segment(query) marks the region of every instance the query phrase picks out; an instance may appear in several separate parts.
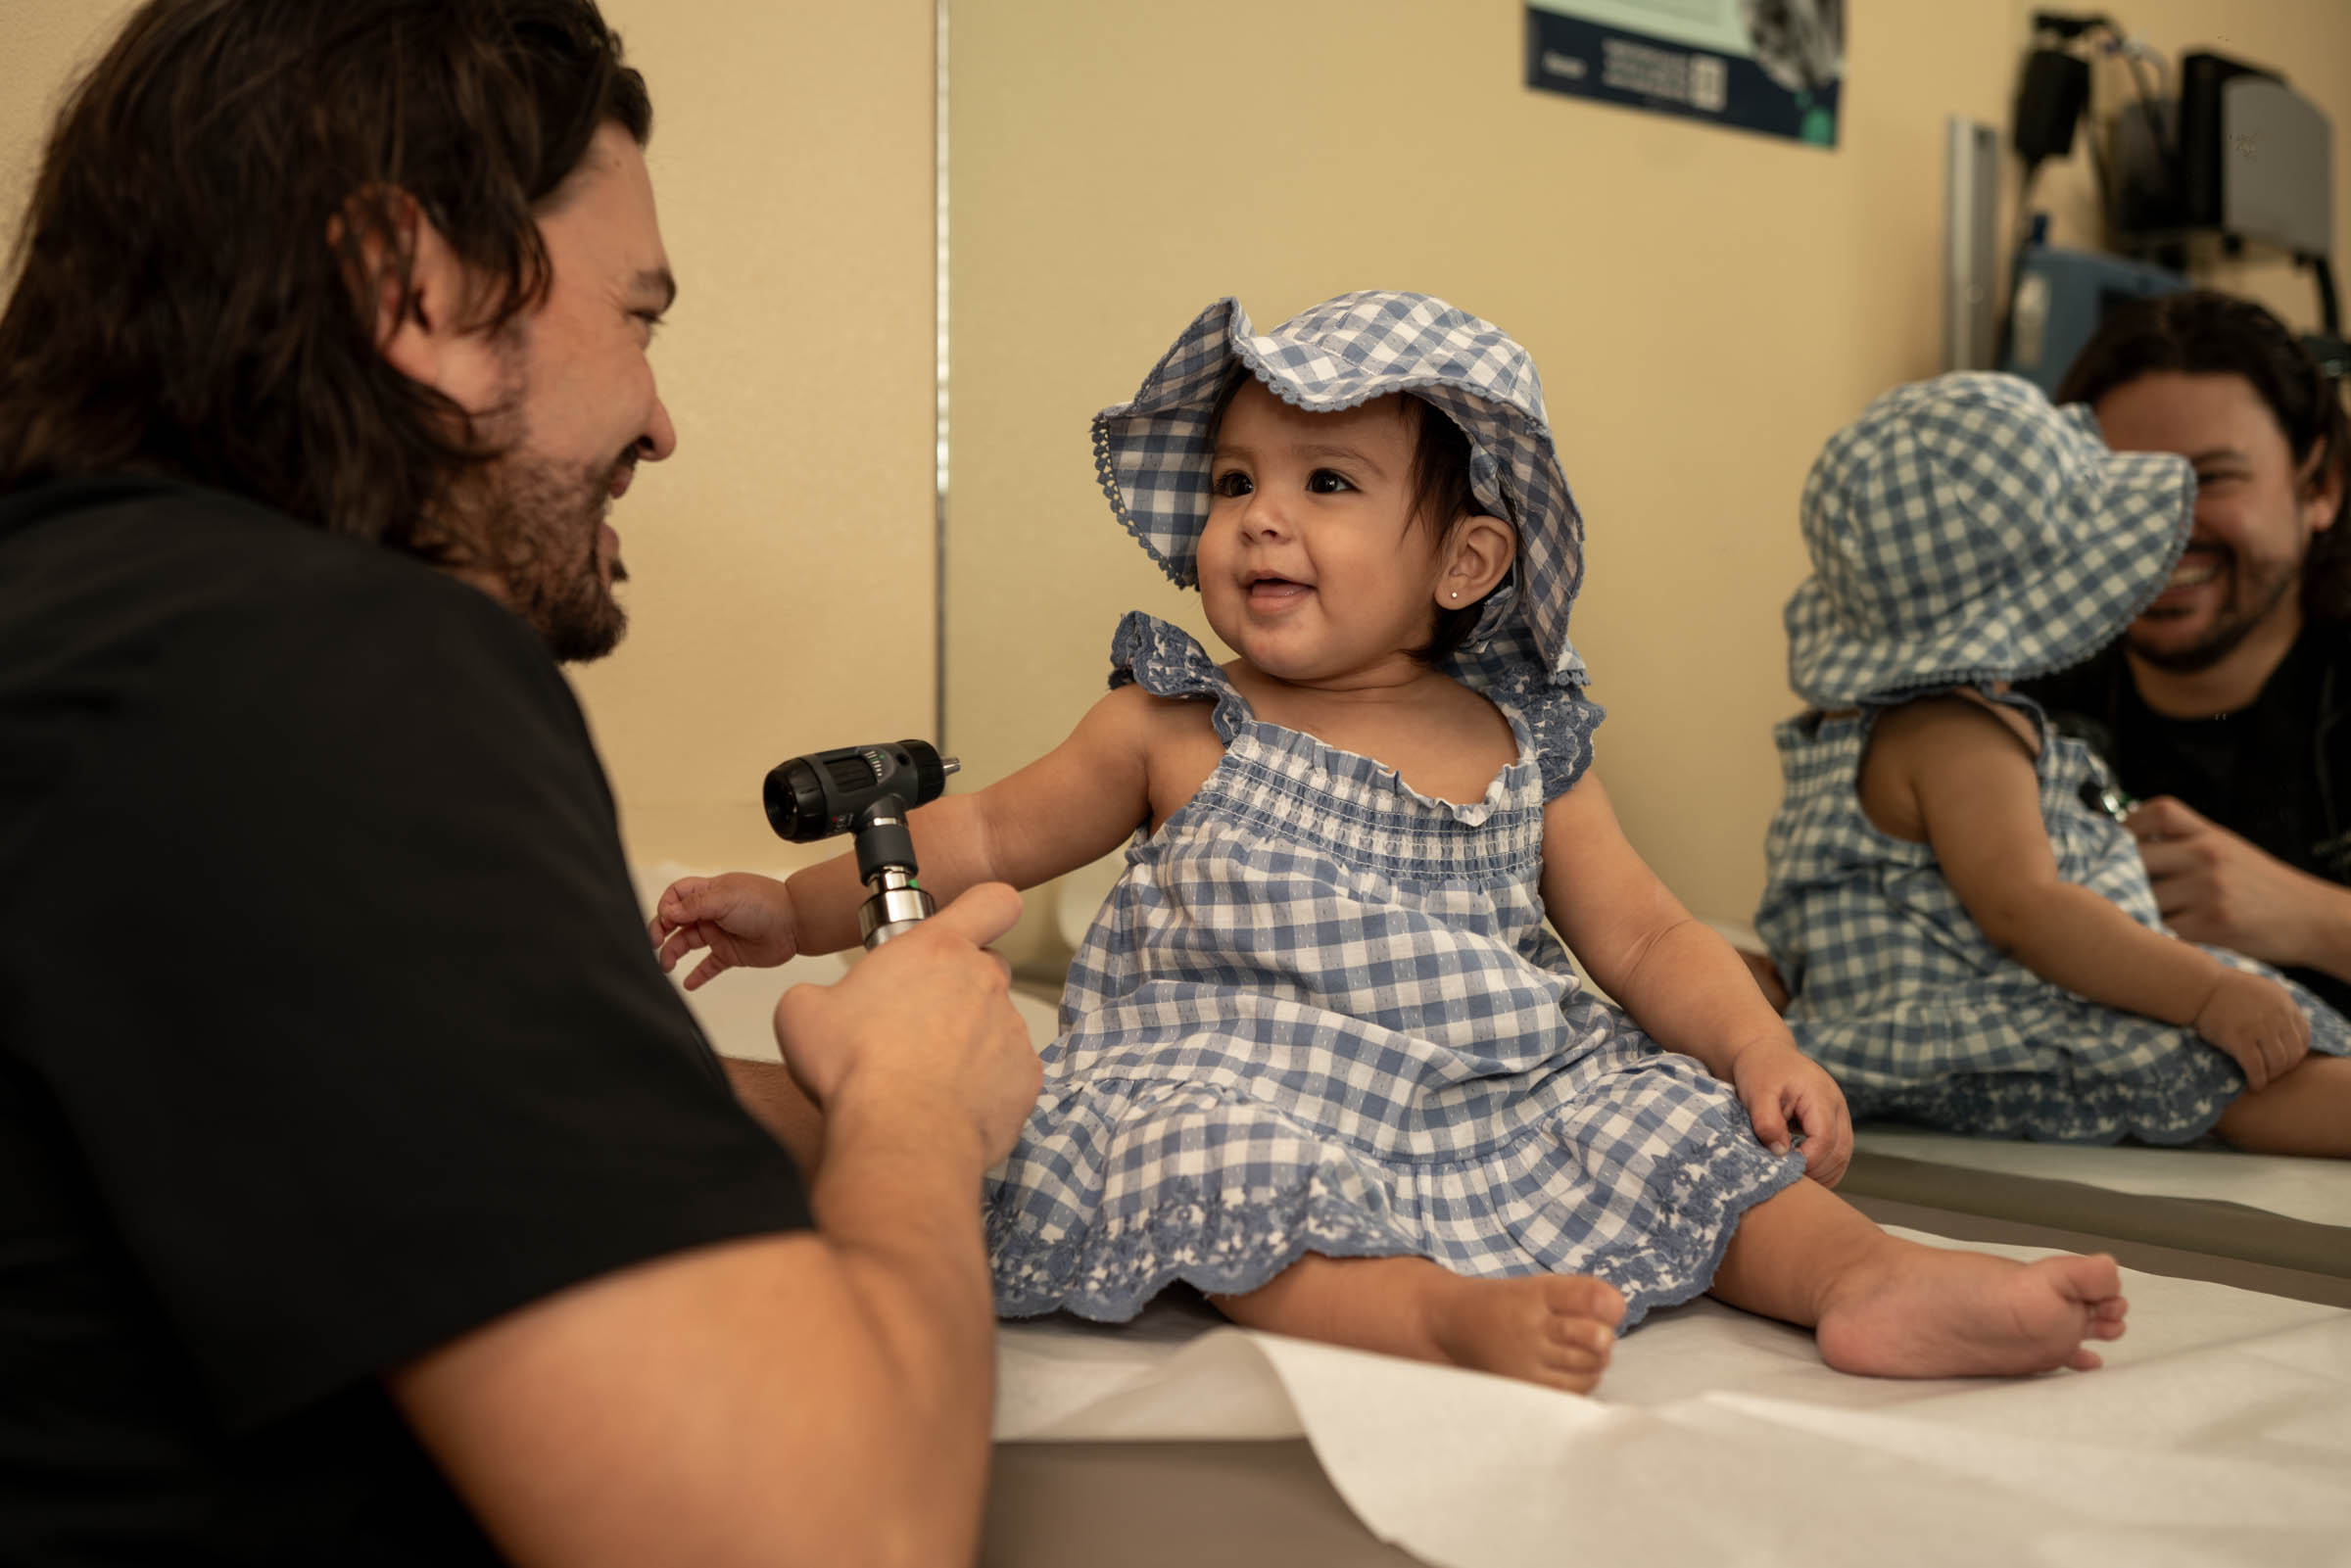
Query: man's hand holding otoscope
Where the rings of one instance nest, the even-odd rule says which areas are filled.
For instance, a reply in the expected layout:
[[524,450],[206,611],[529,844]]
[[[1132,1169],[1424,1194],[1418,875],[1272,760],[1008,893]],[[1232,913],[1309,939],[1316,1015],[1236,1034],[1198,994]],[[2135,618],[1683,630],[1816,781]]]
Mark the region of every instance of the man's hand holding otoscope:
[[[841,748],[792,757],[770,771],[763,784],[763,803],[773,831],[788,841],[808,842],[852,832],[857,872],[869,894],[857,913],[863,946],[876,949],[934,912],[934,900],[922,887],[907,817],[914,808],[937,798],[959,764],[924,740]],[[695,990],[730,968],[779,966],[807,948],[786,884],[761,875],[735,873],[713,878],[683,878],[663,892],[649,929],[665,973],[696,949],[709,952],[683,983]]]
[[[1037,1090],[1038,1067],[1024,1023],[1009,1003],[1007,967],[984,946],[1009,928],[1021,909],[1015,892],[1002,884],[974,885],[920,935],[898,943],[934,913],[932,895],[920,885],[908,814],[937,797],[958,763],[920,739],[814,753],[791,759],[769,772],[762,793],[770,824],[780,835],[797,843],[853,833],[855,874],[866,889],[855,927],[867,950],[894,945],[837,983],[792,986],[776,1008],[777,1038],[793,1080],[830,1116],[852,1075],[904,1114],[910,1099],[938,1099],[942,1117],[971,1122],[987,1164],[1004,1156]],[[683,982],[692,991],[731,968],[779,966],[801,952],[830,952],[851,945],[846,910],[856,894],[845,856],[799,875],[824,891],[798,910],[786,883],[753,873],[681,879],[663,892],[648,929],[665,973],[696,949],[708,952]],[[968,1003],[941,1009],[941,995]]]

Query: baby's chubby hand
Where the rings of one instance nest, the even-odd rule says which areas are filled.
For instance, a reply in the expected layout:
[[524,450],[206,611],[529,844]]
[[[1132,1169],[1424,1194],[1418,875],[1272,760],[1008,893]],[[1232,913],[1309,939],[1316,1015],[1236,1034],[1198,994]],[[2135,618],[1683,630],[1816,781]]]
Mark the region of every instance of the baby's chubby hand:
[[686,990],[696,989],[732,967],[773,967],[789,961],[797,952],[794,914],[785,883],[756,874],[735,873],[712,878],[681,878],[662,893],[648,928],[665,974],[686,954],[706,948],[709,954],[684,980]]
[[2245,1073],[2249,1090],[2259,1091],[2298,1062],[2308,1053],[2309,1020],[2284,986],[2267,977],[2223,966],[2207,998],[2191,1023],[2199,1036],[2236,1061]]
[[1731,1083],[1749,1114],[1757,1138],[1776,1154],[1790,1150],[1792,1129],[1802,1131],[1806,1175],[1832,1188],[1844,1174],[1853,1149],[1850,1117],[1842,1092],[1827,1070],[1803,1055],[1786,1035],[1758,1038],[1736,1053],[1731,1062]]

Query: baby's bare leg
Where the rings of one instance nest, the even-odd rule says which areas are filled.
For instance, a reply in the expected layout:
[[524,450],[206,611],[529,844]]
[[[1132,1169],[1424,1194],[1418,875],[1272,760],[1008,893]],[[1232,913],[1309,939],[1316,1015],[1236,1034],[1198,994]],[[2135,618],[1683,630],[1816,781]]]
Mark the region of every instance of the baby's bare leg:
[[2307,1156],[2351,1157],[2351,1058],[2308,1056],[2259,1091],[2246,1092],[2225,1109],[2214,1130],[2230,1145],[2251,1152]]
[[1606,1368],[1625,1304],[1615,1289],[1600,1279],[1558,1275],[1468,1279],[1420,1257],[1339,1259],[1310,1253],[1254,1292],[1209,1298],[1220,1310],[1241,1325],[1403,1356],[1489,1371],[1578,1393],[1590,1391]]
[[1911,1377],[2024,1374],[2060,1367],[2094,1368],[2101,1358],[2083,1342],[2119,1338],[2126,1310],[2115,1261],[2106,1256],[2050,1258],[2027,1264],[1977,1253],[1926,1247],[1891,1236],[1844,1201],[1812,1181],[1799,1181],[1745,1213],[1710,1292],[1734,1307],[1815,1328],[1822,1356],[1833,1368],[1866,1375]]

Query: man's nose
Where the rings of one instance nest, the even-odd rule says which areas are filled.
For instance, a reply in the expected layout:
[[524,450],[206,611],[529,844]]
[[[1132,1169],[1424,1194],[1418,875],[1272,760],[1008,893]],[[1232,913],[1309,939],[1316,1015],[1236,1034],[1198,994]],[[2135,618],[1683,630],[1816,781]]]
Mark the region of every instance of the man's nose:
[[677,439],[675,430],[665,405],[656,396],[647,427],[636,445],[642,460],[659,461],[668,458],[676,449]]

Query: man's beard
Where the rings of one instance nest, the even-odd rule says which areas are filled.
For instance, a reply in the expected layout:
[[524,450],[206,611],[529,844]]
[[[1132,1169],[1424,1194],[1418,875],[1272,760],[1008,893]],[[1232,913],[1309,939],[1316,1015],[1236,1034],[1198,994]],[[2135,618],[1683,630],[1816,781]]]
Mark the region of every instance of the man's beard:
[[[626,632],[627,615],[598,571],[599,537],[618,477],[636,466],[640,450],[634,444],[609,463],[593,469],[574,469],[528,452],[524,412],[528,331],[526,319],[517,316],[494,338],[502,373],[501,395],[494,410],[481,418],[500,453],[456,480],[443,501],[435,530],[448,553],[443,563],[493,579],[508,607],[536,631],[558,663],[587,662],[612,652]],[[628,579],[617,556],[611,565],[611,586]]]
[[[467,477],[454,505],[453,534],[467,543],[467,564],[497,581],[509,607],[536,631],[556,662],[584,662],[611,653],[626,632],[627,614],[599,573],[598,541],[617,474],[635,464],[633,452],[595,470],[579,470],[512,449]],[[626,569],[615,558],[610,572],[613,585],[627,580]]]
[[[2286,594],[2297,589],[2301,573],[2297,567],[2279,571],[2269,583],[2254,585],[2261,595],[2258,604],[2247,610],[2226,609],[2203,639],[2184,647],[2150,646],[2136,635],[2126,636],[2131,652],[2146,665],[2175,674],[2196,674],[2213,668],[2233,652],[2274,612]],[[2241,558],[2232,554],[2228,567],[2232,575],[2241,569]]]

